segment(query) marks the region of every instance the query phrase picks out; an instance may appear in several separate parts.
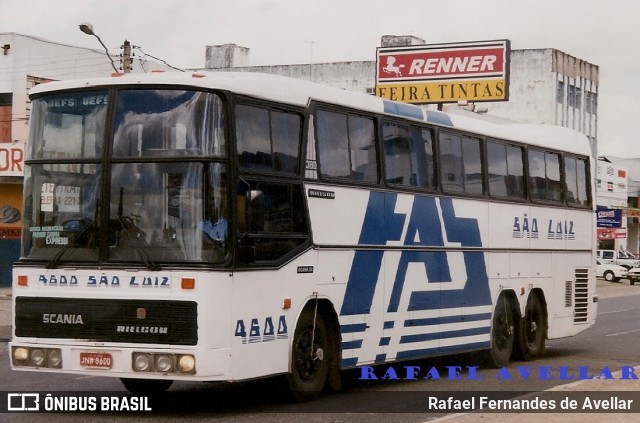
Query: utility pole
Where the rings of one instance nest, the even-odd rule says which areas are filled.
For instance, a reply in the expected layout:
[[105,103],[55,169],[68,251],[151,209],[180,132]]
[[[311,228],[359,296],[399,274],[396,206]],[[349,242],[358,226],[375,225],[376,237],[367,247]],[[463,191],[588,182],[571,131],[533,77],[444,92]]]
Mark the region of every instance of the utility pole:
[[124,41],[123,50],[123,69],[124,73],[130,73],[132,69],[131,48],[130,42],[127,40]]

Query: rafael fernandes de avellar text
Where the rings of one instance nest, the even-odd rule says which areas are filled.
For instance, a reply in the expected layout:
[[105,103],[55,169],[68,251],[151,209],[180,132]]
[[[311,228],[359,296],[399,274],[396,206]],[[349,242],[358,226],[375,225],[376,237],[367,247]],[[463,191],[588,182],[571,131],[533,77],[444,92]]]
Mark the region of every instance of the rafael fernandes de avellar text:
[[[489,376],[499,380],[515,380],[548,381],[554,380],[565,381],[572,381],[596,379],[638,380],[639,378],[633,366],[625,366],[594,368],[587,366],[572,367],[568,366],[518,366],[512,369],[505,367],[496,370],[494,375]],[[402,366],[379,367],[365,366],[360,367],[360,380],[436,380],[440,379],[453,380],[482,380],[484,376],[478,373],[479,366],[443,366],[440,370],[436,367],[424,368],[422,366],[406,365]]]

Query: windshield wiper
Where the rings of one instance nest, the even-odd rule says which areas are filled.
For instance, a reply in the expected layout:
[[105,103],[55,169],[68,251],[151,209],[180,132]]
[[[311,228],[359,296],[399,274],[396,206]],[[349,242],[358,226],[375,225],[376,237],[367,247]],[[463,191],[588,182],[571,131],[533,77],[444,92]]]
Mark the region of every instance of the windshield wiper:
[[134,225],[130,218],[128,223],[123,217],[123,201],[124,187],[120,187],[119,194],[117,216],[118,221],[129,237],[133,239],[133,247],[139,255],[148,269],[152,271],[158,271],[162,268],[152,260],[146,248],[148,247],[145,241],[140,237],[140,233],[136,231],[132,231],[129,227]]
[[132,244],[133,247],[139,255],[146,266],[149,270],[154,271],[158,271],[161,269],[159,265],[154,262],[146,249],[148,246],[145,241],[141,238],[140,233],[129,228],[132,224],[131,222],[127,222],[121,215],[117,216],[118,221],[125,231],[133,241]]
[[48,269],[53,269],[57,267],[61,258],[71,247],[75,246],[76,242],[93,226],[93,221],[87,219],[83,219],[78,222],[87,222],[74,236],[69,243],[62,248],[47,264],[45,267]]

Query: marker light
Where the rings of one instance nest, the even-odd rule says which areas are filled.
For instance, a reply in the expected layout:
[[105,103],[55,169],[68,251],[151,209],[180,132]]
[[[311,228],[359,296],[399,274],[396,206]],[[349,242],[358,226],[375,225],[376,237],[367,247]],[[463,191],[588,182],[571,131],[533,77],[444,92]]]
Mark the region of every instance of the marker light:
[[17,284],[20,286],[27,286],[28,284],[28,277],[25,275],[18,275],[17,282],[18,280]]
[[183,355],[179,357],[178,362],[178,368],[181,373],[193,373],[195,370],[195,358],[191,355]]
[[184,289],[194,289],[195,287],[195,279],[193,278],[182,278],[181,281],[181,288]]
[[283,301],[282,309],[284,309],[286,310],[291,308],[291,298],[284,298]]
[[13,356],[14,364],[17,364],[24,365],[27,361],[29,357],[29,352],[27,348],[21,347],[15,347],[13,350]]

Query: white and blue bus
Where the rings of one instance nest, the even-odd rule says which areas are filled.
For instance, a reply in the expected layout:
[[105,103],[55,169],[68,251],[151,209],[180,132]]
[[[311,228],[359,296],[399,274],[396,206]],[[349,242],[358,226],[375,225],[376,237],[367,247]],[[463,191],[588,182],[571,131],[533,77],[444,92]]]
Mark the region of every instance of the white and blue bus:
[[530,360],[544,353],[546,340],[572,336],[594,325],[596,315],[593,159],[587,138],[571,130],[541,125],[501,123],[434,111],[292,79],[249,73],[204,73],[192,74],[155,74],[45,83],[32,89],[29,148],[25,168],[22,248],[13,276],[13,337],[10,347],[12,369],[119,377],[131,392],[165,391],[173,381],[237,381],[284,374],[296,399],[313,399],[324,387],[339,388],[342,369],[463,352],[484,351],[491,365],[504,366],[514,354]]

